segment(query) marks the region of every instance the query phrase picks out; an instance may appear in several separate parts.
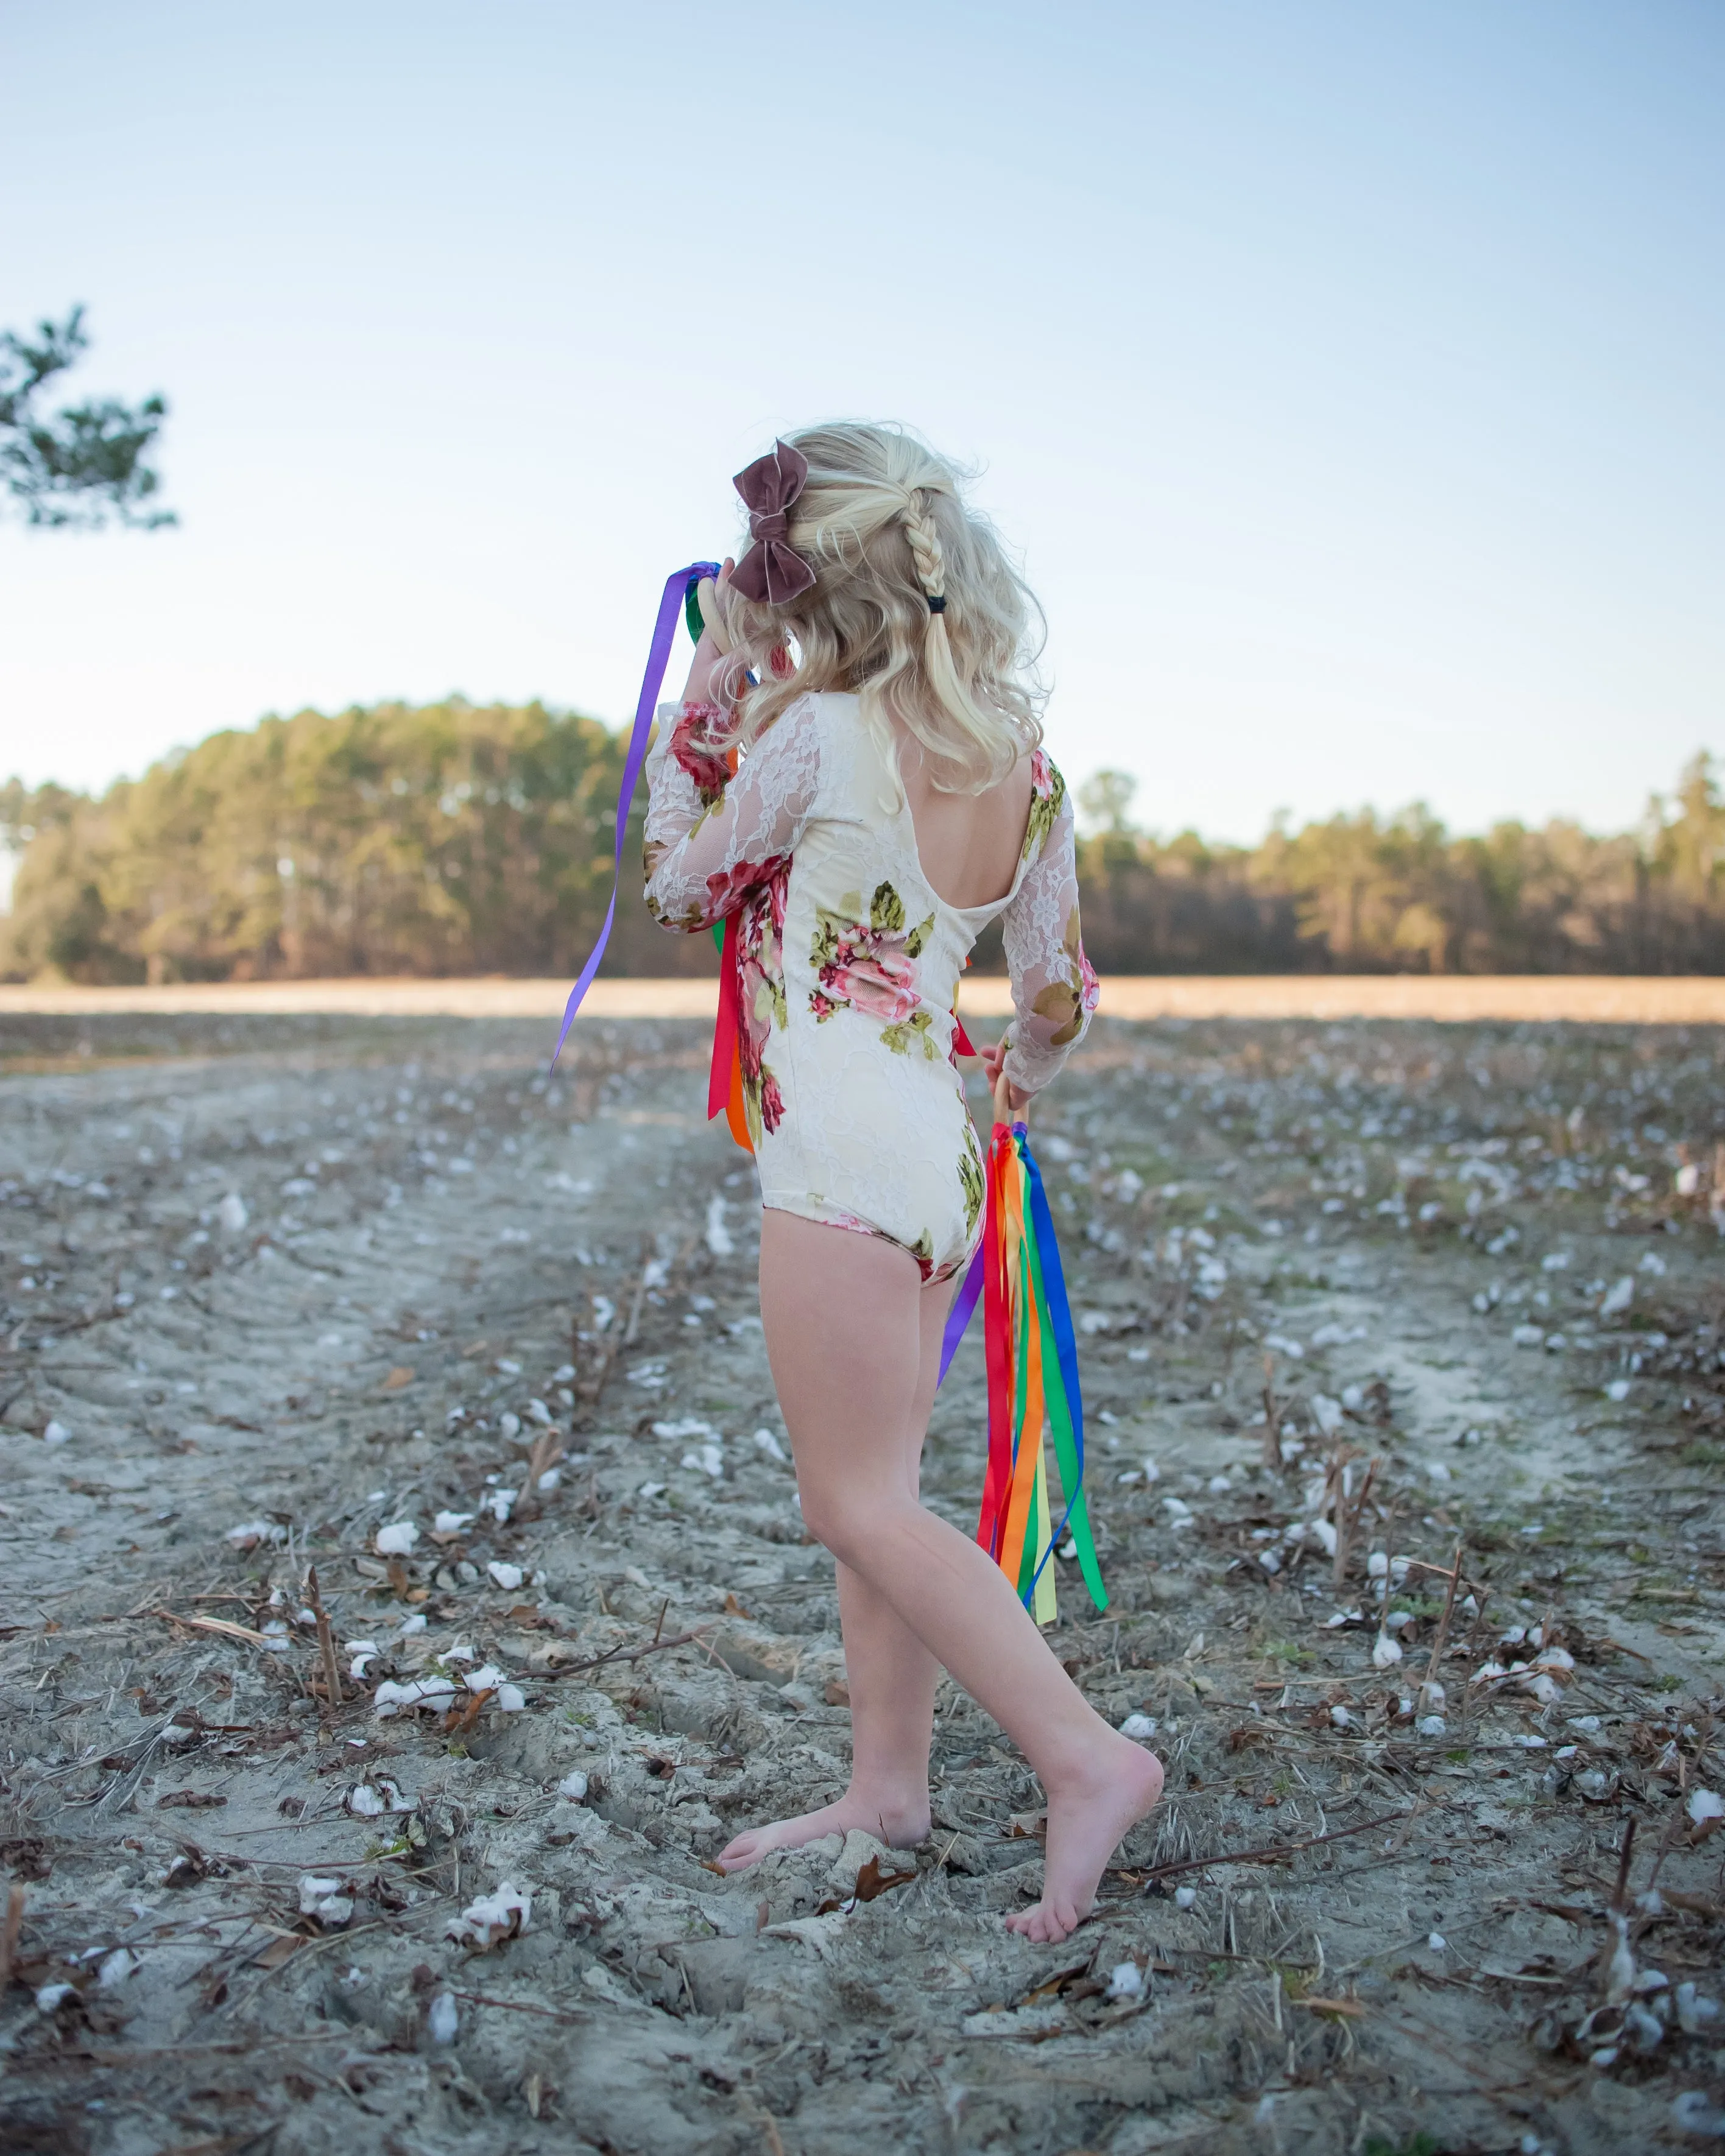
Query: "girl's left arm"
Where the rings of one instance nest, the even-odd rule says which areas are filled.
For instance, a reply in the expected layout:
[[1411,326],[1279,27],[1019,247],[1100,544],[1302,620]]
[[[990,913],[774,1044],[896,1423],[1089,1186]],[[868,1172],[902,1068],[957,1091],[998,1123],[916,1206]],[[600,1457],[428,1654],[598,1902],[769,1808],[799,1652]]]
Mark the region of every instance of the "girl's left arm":
[[745,755],[733,776],[726,765],[728,717],[715,703],[690,702],[660,708],[658,735],[647,762],[649,790],[644,847],[646,906],[664,928],[695,933],[730,914],[747,891],[766,881],[787,863],[814,808],[820,780],[817,706],[812,698],[792,705]]
[[1086,1029],[1098,999],[1098,983],[1082,948],[1072,804],[1057,773],[1046,765],[1050,788],[1043,797],[1041,848],[1003,917],[1004,942],[1018,1019],[1012,1033],[985,1057],[992,1081],[1005,1076],[1015,1108],[1050,1082]]

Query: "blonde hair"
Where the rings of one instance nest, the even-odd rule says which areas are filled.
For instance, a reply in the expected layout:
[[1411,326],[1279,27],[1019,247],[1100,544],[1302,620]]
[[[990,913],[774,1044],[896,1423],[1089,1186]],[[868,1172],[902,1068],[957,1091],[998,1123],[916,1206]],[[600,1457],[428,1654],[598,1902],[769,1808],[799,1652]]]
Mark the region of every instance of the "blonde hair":
[[884,719],[888,713],[922,745],[934,784],[945,791],[983,793],[1040,743],[1043,691],[1032,670],[1042,645],[1043,614],[987,520],[963,502],[956,470],[901,428],[848,422],[817,426],[786,438],[809,460],[807,483],[789,511],[788,542],[814,567],[814,585],[780,604],[752,602],[726,587],[723,601],[732,645],[717,684],[728,701],[741,702],[740,737],[752,741],[798,696],[813,690],[854,690],[896,774],[896,747]]

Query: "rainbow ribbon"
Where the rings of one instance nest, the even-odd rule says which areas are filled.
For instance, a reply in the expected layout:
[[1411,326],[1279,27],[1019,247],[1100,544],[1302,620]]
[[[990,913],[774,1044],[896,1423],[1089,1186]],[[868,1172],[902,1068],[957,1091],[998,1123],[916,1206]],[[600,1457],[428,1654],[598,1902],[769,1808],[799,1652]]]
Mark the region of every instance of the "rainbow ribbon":
[[600,933],[568,997],[551,1067],[554,1068],[571,1026],[602,960],[614,925],[625,839],[634,798],[647,751],[658,696],[674,640],[679,613],[686,613],[693,634],[699,614],[692,597],[701,578],[718,575],[719,564],[698,561],[676,571],[667,578],[660,602],[628,748],[616,815],[613,888]]
[[[983,1304],[989,1450],[976,1538],[1011,1579],[1039,1625],[1051,1625],[1058,1614],[1050,1556],[1070,1531],[1091,1598],[1099,1610],[1107,1604],[1083,1493],[1083,1416],[1074,1327],[1050,1206],[1024,1123],[995,1122],[987,1167],[984,1235],[946,1324],[940,1376],[942,1379],[979,1301]],[[1065,1504],[1058,1527],[1052,1527],[1045,1445],[1051,1434]]]

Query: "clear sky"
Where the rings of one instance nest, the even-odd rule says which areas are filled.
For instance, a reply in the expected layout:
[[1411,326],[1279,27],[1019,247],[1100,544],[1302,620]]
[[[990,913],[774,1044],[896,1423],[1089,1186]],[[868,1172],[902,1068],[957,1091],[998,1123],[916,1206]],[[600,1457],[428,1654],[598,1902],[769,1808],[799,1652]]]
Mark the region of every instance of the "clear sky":
[[904,419],[965,460],[1048,608],[1050,746],[1074,780],[1106,762],[1137,773],[1144,821],[1250,839],[1271,814],[1426,798],[1457,827],[1562,812],[1620,829],[1698,746],[1725,752],[1725,15],[1716,0],[1449,0],[1441,7],[1263,0],[616,7],[567,1],[297,0],[292,8],[0,0],[0,326],[86,302],[96,348],[70,388],[171,398],[161,465],[180,531],[93,536],[0,531],[0,771],[95,785],[223,725],[385,697],[543,698],[619,720],[632,705],[655,597],[668,568],[733,537],[731,473],[792,425],[833,414]]

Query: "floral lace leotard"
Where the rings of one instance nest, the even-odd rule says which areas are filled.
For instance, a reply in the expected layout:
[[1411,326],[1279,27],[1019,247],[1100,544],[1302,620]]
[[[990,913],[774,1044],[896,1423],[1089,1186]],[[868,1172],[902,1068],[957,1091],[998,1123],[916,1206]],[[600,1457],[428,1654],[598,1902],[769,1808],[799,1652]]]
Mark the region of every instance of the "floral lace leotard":
[[978,1238],[984,1190],[982,1156],[952,1053],[958,977],[982,929],[1000,916],[1018,1018],[1004,1067],[1013,1084],[1029,1093],[1045,1086],[1086,1028],[1098,990],[1081,947],[1071,807],[1060,774],[1039,750],[1033,757],[1033,796],[1023,848],[1010,892],[986,906],[956,908],[937,896],[922,872],[909,804],[853,694],[826,693],[798,699],[728,773],[721,711],[709,705],[665,706],[649,765],[649,798],[645,825],[646,903],[663,927],[694,933],[739,909],[740,1050],[745,1106],[766,1207],[880,1236],[915,1256],[926,1281],[944,1279],[963,1266]]

